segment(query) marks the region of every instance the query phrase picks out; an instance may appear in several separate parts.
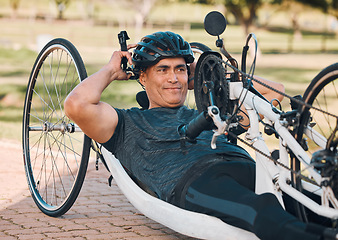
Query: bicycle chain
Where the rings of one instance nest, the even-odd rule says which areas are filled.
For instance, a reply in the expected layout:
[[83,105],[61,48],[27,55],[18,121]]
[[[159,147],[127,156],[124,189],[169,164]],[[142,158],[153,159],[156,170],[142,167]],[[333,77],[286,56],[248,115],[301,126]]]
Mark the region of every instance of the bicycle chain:
[[[223,60],[224,59],[220,59],[223,63],[231,68],[236,72],[241,73],[243,77],[244,76],[250,80],[252,80],[273,91],[307,108],[316,110],[323,113],[335,118],[338,119],[338,116],[323,110],[315,107],[303,101],[293,97],[270,86],[270,85],[266,84],[250,75],[233,66],[229,63],[228,62]],[[289,171],[302,179],[307,181],[317,186],[319,186],[319,184],[315,182],[315,181],[304,175],[294,170],[268,155],[255,147],[246,141],[242,139],[233,133],[229,131],[228,133],[233,137],[234,137],[243,143],[268,159],[272,161],[276,164]]]
[[269,155],[255,147],[251,144],[241,138],[235,134],[229,131],[228,134],[229,134],[233,137],[234,137],[255,151],[272,161],[276,164],[279,165],[285,169],[289,171],[293,174],[294,174],[298,177],[307,181],[317,186],[320,186],[315,181],[309,178],[294,170],[290,168],[284,164],[273,158]]

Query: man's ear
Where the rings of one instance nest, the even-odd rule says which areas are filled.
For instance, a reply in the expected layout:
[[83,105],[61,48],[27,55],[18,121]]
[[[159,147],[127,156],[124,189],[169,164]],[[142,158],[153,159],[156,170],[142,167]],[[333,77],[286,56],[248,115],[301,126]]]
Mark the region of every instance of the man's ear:
[[146,81],[146,73],[145,75],[144,71],[141,71],[139,78],[140,83],[144,86]]

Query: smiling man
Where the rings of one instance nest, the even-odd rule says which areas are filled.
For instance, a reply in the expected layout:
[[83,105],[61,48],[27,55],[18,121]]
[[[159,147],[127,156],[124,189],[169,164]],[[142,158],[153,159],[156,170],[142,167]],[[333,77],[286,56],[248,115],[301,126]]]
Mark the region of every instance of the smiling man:
[[[189,109],[183,105],[188,89],[189,64],[193,63],[194,57],[190,46],[180,35],[170,32],[159,32],[145,36],[138,44],[129,47],[136,47],[133,56],[128,52],[117,51],[113,53],[111,60],[101,70],[84,80],[70,93],[65,102],[65,112],[91,138],[101,143],[118,158],[124,167],[140,182],[147,186],[158,198],[186,209],[215,216],[229,224],[245,229],[254,233],[261,239],[288,240],[304,239],[313,240],[322,238],[326,229],[319,226],[308,225],[299,221],[283,209],[274,195],[269,193],[258,195],[254,193],[255,179],[255,164],[247,152],[239,146],[227,142],[225,136],[220,136],[217,144],[218,148],[214,150],[210,148],[210,141],[213,135],[213,131],[205,131],[197,138],[197,142],[183,144],[177,131],[179,125],[188,123],[198,115],[198,111]],[[118,109],[100,101],[101,93],[112,81],[130,79],[128,75],[121,69],[121,59],[125,56],[139,73],[139,81],[145,88],[149,101],[149,109],[143,110],[138,108],[124,109]],[[282,97],[267,89],[258,89],[269,100]],[[265,82],[274,88],[283,89],[282,85],[277,83]]]
[[185,60],[182,58],[166,58],[168,59],[163,59],[155,65],[147,68],[144,72],[142,72],[139,79],[140,83],[144,86],[148,96],[149,100],[149,108],[163,107],[167,107],[171,108],[183,105],[187,94],[188,86],[188,81],[187,66]]

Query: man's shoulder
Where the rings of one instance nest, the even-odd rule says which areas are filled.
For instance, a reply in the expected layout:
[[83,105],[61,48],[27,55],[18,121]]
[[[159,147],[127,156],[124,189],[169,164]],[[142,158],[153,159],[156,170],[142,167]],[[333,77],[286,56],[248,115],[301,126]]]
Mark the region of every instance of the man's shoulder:
[[152,124],[155,126],[162,126],[162,124],[166,124],[166,126],[173,125],[177,125],[178,123],[185,122],[189,121],[198,115],[198,110],[190,109],[184,106],[177,108],[156,108],[144,110],[137,108],[121,109],[117,109],[120,121],[133,123],[139,125],[145,125]]
[[129,115],[138,114],[142,114],[143,110],[140,109],[136,107],[133,107],[128,109],[118,108],[114,108],[117,112],[119,116],[119,117]]
[[185,106],[180,106],[182,107],[174,108],[167,108],[161,107],[149,109],[141,109],[136,107],[128,108],[130,109],[126,109],[114,108],[118,111],[122,113],[129,114],[145,114],[143,115],[152,114],[194,114],[198,113],[198,111],[194,109],[191,109]]

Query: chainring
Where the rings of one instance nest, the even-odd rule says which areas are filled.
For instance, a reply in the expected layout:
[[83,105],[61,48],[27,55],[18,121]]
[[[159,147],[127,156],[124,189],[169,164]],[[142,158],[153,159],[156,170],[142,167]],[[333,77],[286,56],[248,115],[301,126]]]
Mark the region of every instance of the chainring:
[[228,82],[226,78],[227,72],[225,68],[222,63],[221,55],[216,52],[210,51],[202,54],[199,59],[197,63],[195,71],[194,86],[194,90],[196,105],[199,112],[206,111],[211,104],[211,97],[209,91],[213,92],[212,93],[213,99],[214,104],[219,108],[221,117],[225,121],[226,117],[233,113],[234,105],[235,103],[229,99],[229,86]]

